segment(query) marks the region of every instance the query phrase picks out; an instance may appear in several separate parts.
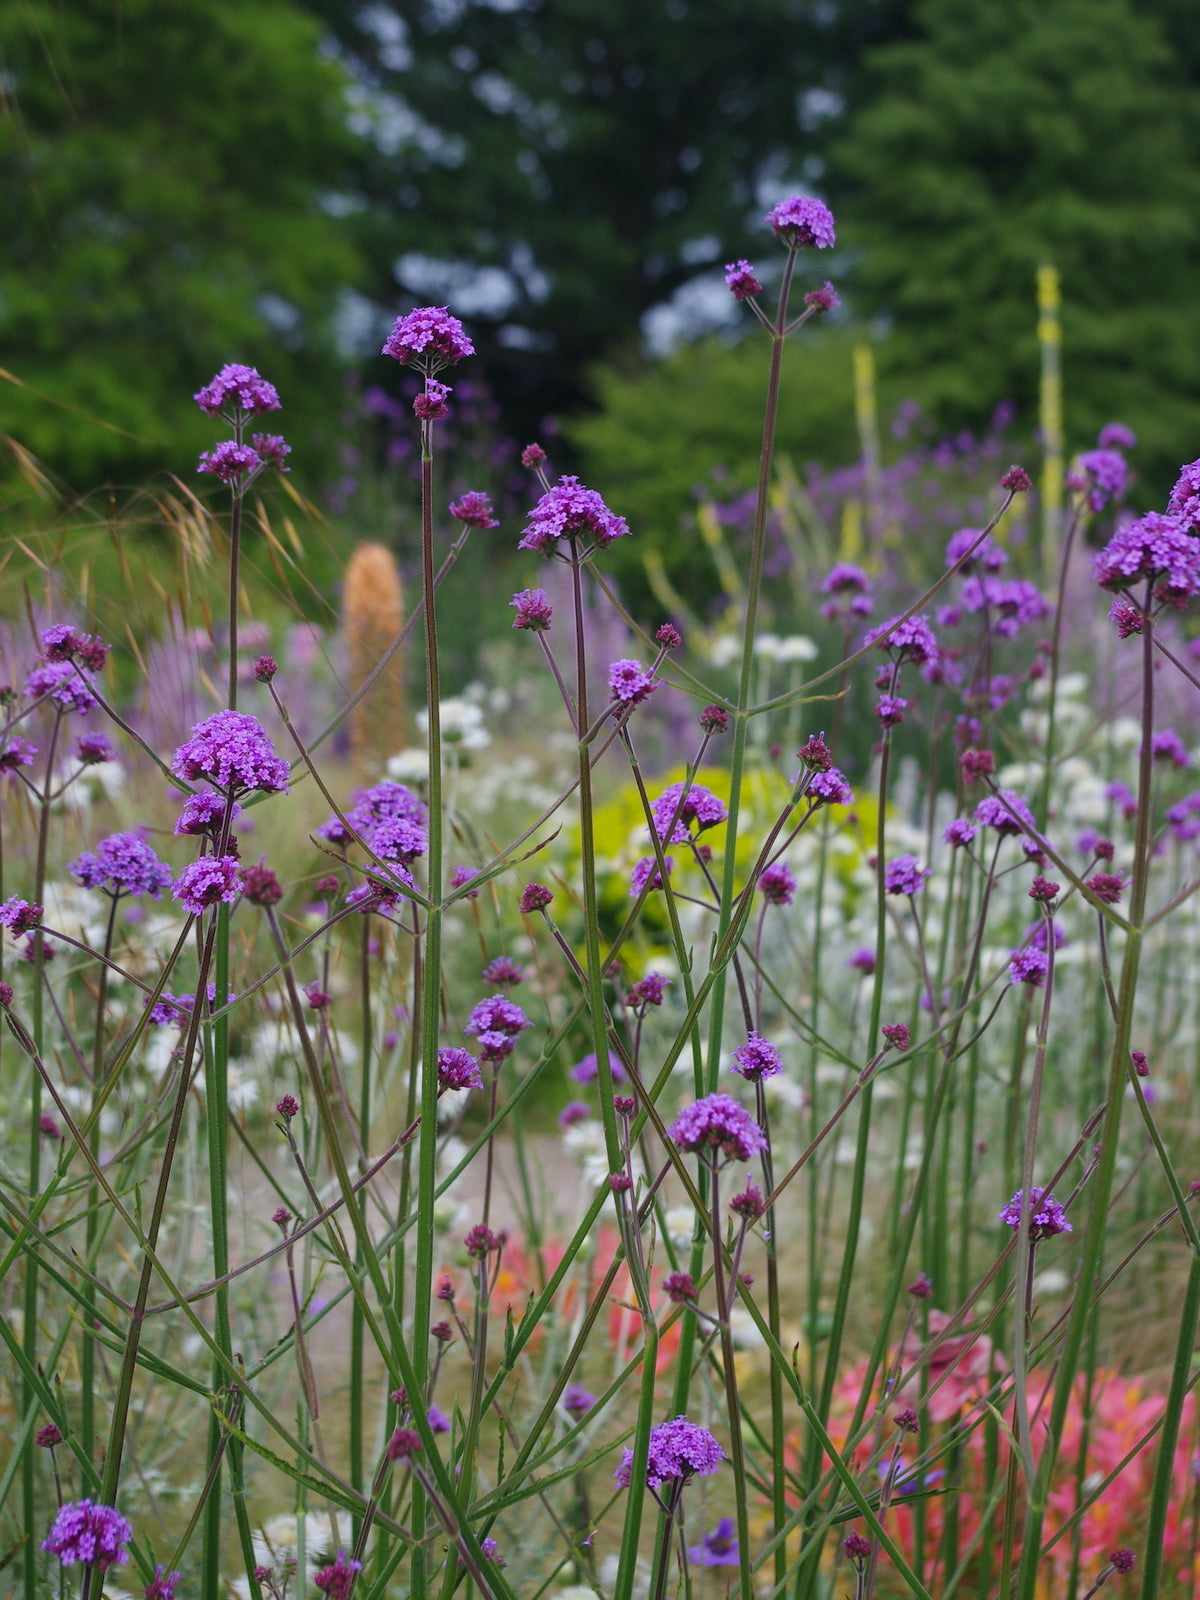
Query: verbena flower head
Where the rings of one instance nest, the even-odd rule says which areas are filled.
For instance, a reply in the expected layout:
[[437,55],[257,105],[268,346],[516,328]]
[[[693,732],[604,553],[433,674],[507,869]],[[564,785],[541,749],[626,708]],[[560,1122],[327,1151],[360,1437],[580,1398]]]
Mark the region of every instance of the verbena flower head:
[[1034,818],[1027,804],[1019,794],[1007,789],[996,795],[985,796],[977,805],[972,819],[977,826],[993,828],[1002,835],[1017,835],[1023,832],[1036,837],[1037,832]]
[[241,364],[231,363],[222,367],[212,380],[193,396],[198,407],[207,414],[214,416],[225,414],[232,420],[240,413],[258,414],[282,408],[277,390],[253,368]]
[[550,905],[553,899],[553,893],[544,885],[533,883],[526,886],[522,891],[519,902],[519,911],[523,914],[530,914],[539,910],[543,910]]
[[313,1578],[314,1585],[333,1600],[350,1600],[356,1575],[361,1569],[362,1565],[360,1561],[349,1558],[344,1551],[339,1551],[336,1560],[317,1571]]
[[505,987],[517,985],[525,980],[526,972],[505,956],[498,956],[488,963],[482,974],[482,980],[487,983]]
[[437,1050],[437,1075],[440,1088],[448,1090],[481,1089],[483,1084],[478,1062],[467,1050],[460,1047],[447,1047]]
[[694,822],[698,833],[726,821],[728,815],[727,807],[719,798],[703,785],[693,783],[685,789],[684,783],[670,784],[652,804],[651,809],[655,830],[663,844],[683,843],[690,838],[690,827]]
[[75,759],[85,765],[96,765],[114,760],[116,755],[115,747],[107,735],[100,732],[90,731],[77,736],[73,752]]
[[611,700],[619,705],[634,706],[646,700],[660,685],[660,681],[644,670],[636,660],[624,658],[611,664],[608,673]]
[[838,308],[841,304],[840,297],[831,282],[826,280],[821,287],[806,292],[804,296],[804,304],[815,312],[826,313]]
[[612,513],[598,493],[583,486],[576,476],[567,475],[543,495],[530,513],[527,527],[517,547],[551,555],[560,537],[589,537],[603,548],[630,532],[625,519]]
[[179,1571],[167,1572],[160,1563],[156,1568],[154,1577],[144,1591],[144,1600],[174,1600],[175,1592],[182,1576]]
[[35,667],[30,674],[24,693],[33,700],[47,697],[64,712],[84,713],[94,708],[98,702],[89,685],[70,662],[47,662]]
[[397,318],[381,352],[401,362],[416,365],[426,372],[431,373],[474,354],[475,349],[460,320],[449,313],[446,307],[423,307]]
[[8,928],[14,937],[20,937],[40,926],[43,913],[42,907],[17,897],[12,897],[0,905],[0,925]]
[[930,870],[924,867],[915,855],[908,854],[897,857],[886,865],[884,876],[884,884],[887,894],[913,896],[922,888],[925,881],[931,875]]
[[783,1062],[778,1048],[755,1031],[750,1031],[746,1043],[733,1051],[731,1069],[750,1081],[772,1077],[782,1072]]
[[450,514],[468,526],[484,530],[499,526],[487,494],[481,491],[468,491],[456,501],[450,503],[449,508]]
[[132,1530],[128,1521],[114,1508],[96,1504],[89,1498],[77,1502],[64,1504],[59,1510],[49,1535],[42,1545],[43,1549],[56,1556],[64,1567],[77,1562],[93,1564],[102,1571],[127,1559],[126,1545],[132,1538]]
[[726,265],[724,270],[726,287],[738,301],[754,297],[763,292],[763,286],[757,277],[754,268],[748,260],[742,259]]
[[149,894],[158,899],[172,880],[172,870],[160,860],[138,832],[117,833],[101,841],[94,852],[84,852],[66,868],[80,885],[86,888],[98,889],[113,896],[137,896]]
[[[681,1417],[658,1425],[651,1429],[647,1466],[646,1487],[653,1489],[672,1479],[689,1479],[695,1475],[708,1476],[715,1474],[726,1457],[715,1437],[706,1429]],[[613,1476],[620,1486],[629,1488],[634,1451],[627,1447]]]
[[232,903],[237,900],[240,890],[239,870],[240,862],[233,856],[214,857],[209,855],[188,866],[172,886],[172,894],[190,914],[199,915],[207,908],[219,903]]
[[227,801],[223,796],[205,791],[191,796],[186,801],[173,830],[175,836],[217,836],[225,825],[227,814],[231,822],[242,813],[242,807],[235,802]]
[[[960,570],[965,576],[980,567],[989,572],[997,572],[1007,561],[1008,555],[989,535],[980,542],[982,530],[974,527],[965,527],[958,530],[948,542],[945,557],[945,565],[949,570],[962,564]],[[976,546],[969,558],[964,560],[967,551],[971,550],[972,546]]]
[[259,433],[252,436],[251,443],[263,466],[267,468],[273,467],[285,474],[291,470],[284,463],[285,456],[291,453],[291,448],[282,436]]
[[1190,532],[1200,526],[1200,459],[1184,465],[1168,499],[1168,512],[1179,519],[1183,526]]
[[713,1530],[704,1535],[702,1545],[688,1548],[688,1556],[694,1565],[708,1567],[735,1567],[739,1565],[739,1546],[734,1530],[733,1520],[727,1517],[721,1519]]
[[450,409],[447,403],[448,397],[452,391],[451,387],[427,375],[423,391],[415,396],[412,403],[412,409],[415,416],[423,422],[442,420],[450,416]]
[[[578,1083],[586,1085],[596,1081],[599,1073],[597,1059],[595,1053],[588,1053],[570,1069],[569,1076]],[[614,1083],[620,1083],[626,1080],[626,1073],[618,1058],[610,1054],[609,1059],[610,1074]]]
[[[630,896],[639,896],[647,888],[651,891],[663,889],[663,878],[655,856],[646,856],[636,862],[631,872]],[[663,861],[668,878],[673,871],[674,857],[666,856]]]
[[[1061,1233],[1073,1231],[1061,1204],[1043,1188],[1034,1186],[1030,1191],[1030,1239],[1036,1241],[1052,1237]],[[1019,1189],[998,1215],[998,1220],[1015,1230],[1019,1227],[1023,1193]]]
[[626,1003],[633,1009],[643,1009],[650,1006],[661,1006],[665,995],[665,990],[671,980],[655,972],[649,972],[640,980],[631,985],[626,996]]
[[853,804],[853,792],[849,783],[842,772],[834,766],[825,771],[812,772],[804,792],[808,799],[816,803],[824,802],[829,804],[848,805]]
[[470,1035],[493,1031],[513,1037],[533,1025],[520,1006],[501,995],[492,995],[479,1002],[473,1010],[463,1031]]
[[759,876],[757,886],[764,898],[769,904],[788,905],[792,903],[798,882],[784,861],[778,861],[765,868]]
[[254,716],[223,709],[193,726],[191,737],[176,750],[172,763],[172,772],[189,782],[206,779],[229,796],[255,790],[286,793],[289,788],[289,766],[276,752],[271,740]]
[[1093,557],[1093,577],[1102,588],[1123,591],[1141,580],[1150,580],[1155,599],[1179,607],[1200,589],[1200,542],[1191,537],[1183,520],[1176,516],[1149,512],[1118,530],[1105,548]]
[[20,768],[31,765],[37,754],[37,747],[21,736],[12,736],[0,752],[0,777],[10,776]]
[[214,474],[222,483],[231,484],[247,476],[263,465],[262,459],[253,447],[233,440],[219,442],[212,450],[201,453],[197,468],[197,474]]
[[69,625],[59,624],[44,630],[41,636],[42,651],[45,659],[52,662],[75,661],[90,671],[97,672],[103,669],[111,652],[111,647],[97,636],[81,633]]
[[835,225],[832,213],[822,201],[810,196],[795,196],[776,205],[764,218],[776,235],[792,245],[804,248],[829,248],[835,243]]
[[1030,945],[1029,947],[1012,951],[1009,966],[1010,980],[1013,985],[1024,985],[1032,987],[1043,987],[1048,971],[1048,957],[1043,949]]
[[686,1107],[666,1131],[669,1138],[684,1151],[718,1150],[728,1159],[745,1161],[766,1148],[766,1138],[755,1119],[731,1097],[722,1093],[713,1093]]
[[543,589],[526,589],[515,594],[510,604],[518,612],[512,626],[516,629],[542,632],[549,629],[553,613],[548,594]]
[[1124,489],[1127,475],[1126,461],[1115,449],[1101,448],[1083,453],[1077,459],[1076,468],[1085,476],[1088,486],[1086,496],[1090,510],[1100,512],[1110,500],[1118,498]]
[[581,1416],[594,1407],[596,1403],[596,1396],[579,1384],[573,1384],[568,1387],[562,1397],[561,1403],[564,1409],[573,1416]]
[[1104,449],[1120,449],[1127,450],[1135,448],[1137,443],[1137,435],[1126,425],[1120,422],[1112,422],[1104,426],[1098,434],[1097,445]]
[[1152,757],[1157,761],[1168,761],[1177,768],[1182,769],[1190,766],[1191,760],[1188,750],[1174,729],[1166,728],[1158,731],[1152,735],[1151,744]]
[[940,651],[934,634],[926,618],[921,614],[900,622],[892,619],[868,631],[863,640],[863,644],[875,644],[882,650],[889,651],[897,662],[910,661],[922,668],[935,669],[940,659]]

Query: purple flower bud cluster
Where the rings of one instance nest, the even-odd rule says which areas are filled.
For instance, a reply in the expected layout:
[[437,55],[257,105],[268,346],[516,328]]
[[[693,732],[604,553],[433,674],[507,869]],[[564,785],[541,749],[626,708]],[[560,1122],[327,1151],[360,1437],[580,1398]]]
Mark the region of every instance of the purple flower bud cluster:
[[655,972],[649,972],[640,980],[631,985],[626,996],[626,1003],[631,1009],[642,1010],[650,1006],[660,1006],[664,1000],[665,990],[671,980]]
[[743,259],[727,264],[724,271],[726,285],[733,297],[740,301],[755,297],[763,292],[763,286],[756,275],[754,268],[748,260]]
[[526,589],[514,594],[510,605],[516,609],[517,615],[512,625],[514,629],[542,632],[549,629],[553,613],[548,594],[543,589]]
[[898,856],[886,866],[884,874],[884,887],[887,894],[913,896],[923,887],[924,883],[931,875],[930,869],[924,867],[916,856],[909,854]]
[[77,662],[88,671],[95,672],[101,671],[106,664],[112,648],[97,636],[81,633],[69,625],[59,624],[42,631],[41,638],[42,653],[46,661],[54,663],[67,662]]
[[896,662],[911,662],[919,667],[925,675],[935,670],[940,662],[940,650],[935,636],[926,618],[920,614],[899,622],[894,618],[868,631],[863,640],[864,645],[875,644],[882,650],[888,651]]
[[757,885],[767,904],[782,905],[792,904],[798,882],[784,861],[777,861],[762,870],[759,876]]
[[1112,500],[1119,498],[1125,488],[1127,467],[1124,457],[1115,449],[1100,448],[1080,454],[1075,465],[1084,480],[1080,487],[1085,491],[1088,505],[1093,512],[1099,512]]
[[193,396],[198,407],[208,415],[225,417],[232,422],[240,419],[241,414],[258,414],[282,408],[277,390],[253,368],[238,364],[224,365],[213,379]]
[[40,925],[43,913],[42,907],[16,897],[12,897],[0,906],[0,925],[8,928],[14,937],[22,936],[34,930]]
[[1200,542],[1191,536],[1188,524],[1178,515],[1149,512],[1119,529],[1103,550],[1093,557],[1093,577],[1102,588],[1123,592],[1141,581],[1150,583],[1153,596],[1159,603],[1180,607],[1200,589]]
[[12,736],[0,752],[0,777],[11,777],[19,768],[31,765],[37,754],[37,747],[21,736]]
[[828,620],[838,620],[842,618],[863,618],[870,615],[873,608],[872,585],[868,574],[859,565],[843,562],[835,565],[821,582],[821,593],[828,597],[820,607],[821,615]]
[[208,836],[215,839],[225,829],[227,818],[230,823],[242,814],[243,808],[235,802],[230,802],[219,795],[205,791],[188,797],[173,829],[175,836]]

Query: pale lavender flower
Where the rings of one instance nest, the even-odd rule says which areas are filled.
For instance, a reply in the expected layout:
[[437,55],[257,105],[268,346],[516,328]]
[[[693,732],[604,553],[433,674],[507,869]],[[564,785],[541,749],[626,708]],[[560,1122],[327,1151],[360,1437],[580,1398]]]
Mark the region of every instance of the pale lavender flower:
[[[671,1479],[689,1479],[695,1475],[708,1476],[715,1474],[726,1457],[715,1437],[707,1430],[681,1417],[658,1425],[651,1429],[647,1467],[646,1486],[654,1490]],[[626,1448],[614,1476],[620,1486],[629,1487],[634,1454],[632,1449]]]
[[220,903],[231,903],[237,900],[240,890],[239,874],[240,862],[234,856],[212,857],[204,857],[188,866],[172,886],[173,897],[191,914],[200,915],[207,907]]
[[446,307],[422,307],[397,318],[381,352],[403,363],[411,363],[430,373],[474,354],[475,349],[460,320],[449,313]]
[[727,1159],[745,1161],[766,1148],[766,1138],[754,1118],[731,1097],[722,1093],[713,1093],[686,1107],[666,1131],[669,1138],[684,1151],[719,1150]]
[[205,779],[231,796],[249,791],[288,792],[289,764],[276,754],[272,741],[254,716],[223,709],[193,726],[191,737],[176,750],[172,763],[172,772],[189,782]]
[[528,525],[517,548],[552,554],[559,537],[590,536],[603,548],[630,532],[626,520],[612,513],[598,493],[583,486],[577,477],[567,475],[543,495],[529,514]]
[[[590,1052],[570,1069],[569,1076],[575,1081],[585,1086],[597,1080],[599,1071],[596,1055]],[[618,1058],[610,1054],[609,1059],[610,1072],[614,1083],[624,1083],[627,1076]]]
[[94,852],[84,852],[68,865],[67,869],[81,886],[102,891],[115,897],[151,895],[157,900],[172,881],[171,868],[160,861],[141,835],[133,832],[113,834],[101,841]]
[[133,1536],[129,1522],[114,1508],[96,1504],[89,1498],[77,1502],[64,1504],[59,1510],[49,1535],[41,1547],[58,1558],[63,1567],[76,1563],[94,1564],[101,1572],[128,1559],[126,1546]]
[[964,527],[956,532],[948,542],[945,557],[945,564],[948,569],[961,565],[962,575],[973,573],[977,565],[989,572],[997,572],[1008,560],[1007,553],[988,536],[979,543],[968,559],[964,560],[966,553],[980,538],[983,530],[973,527]]
[[[1035,1186],[1030,1189],[1030,1238],[1034,1241],[1049,1238],[1061,1233],[1073,1231],[1061,1204],[1043,1188]],[[1023,1190],[1019,1190],[998,1214],[998,1220],[1015,1230],[1019,1227],[1023,1194]]]
[[811,196],[794,196],[776,205],[764,218],[775,234],[790,244],[806,248],[829,248],[835,243],[835,227],[833,215],[825,203]]

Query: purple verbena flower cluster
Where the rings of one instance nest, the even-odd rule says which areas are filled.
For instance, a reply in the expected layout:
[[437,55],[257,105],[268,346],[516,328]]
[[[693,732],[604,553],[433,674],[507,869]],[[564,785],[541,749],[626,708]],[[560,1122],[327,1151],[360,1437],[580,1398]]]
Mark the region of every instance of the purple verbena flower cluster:
[[603,548],[617,539],[630,533],[626,520],[611,511],[598,493],[583,486],[576,476],[566,475],[543,495],[528,516],[528,525],[517,547],[547,555],[553,553],[560,538],[589,537]]
[[129,1522],[114,1508],[95,1504],[89,1497],[77,1502],[64,1504],[59,1510],[49,1535],[41,1547],[58,1558],[64,1567],[77,1562],[94,1565],[102,1571],[127,1559],[126,1546],[133,1536]]
[[[715,1437],[706,1429],[681,1417],[657,1425],[651,1430],[647,1466],[646,1487],[656,1489],[668,1480],[714,1475],[726,1457]],[[626,1448],[614,1476],[620,1486],[629,1488],[634,1453],[632,1449]]]
[[193,726],[191,737],[176,749],[171,769],[188,783],[206,779],[230,797],[251,791],[288,793],[289,766],[276,752],[271,740],[254,716],[224,709]]
[[460,320],[449,313],[446,307],[420,307],[396,320],[392,330],[382,348],[382,353],[402,363],[410,363],[430,374],[445,365],[457,362],[474,354],[475,349]]
[[[1031,1228],[1030,1239],[1036,1241],[1049,1238],[1061,1233],[1073,1231],[1062,1206],[1053,1195],[1042,1188],[1035,1186],[1030,1189]],[[1023,1190],[1018,1190],[998,1215],[998,1220],[1015,1230],[1019,1227],[1022,1204]]]
[[764,218],[775,234],[789,244],[805,248],[830,248],[835,242],[835,227],[833,215],[824,202],[810,196],[794,196],[776,205]]
[[664,845],[687,842],[691,838],[690,827],[694,823],[698,833],[724,822],[728,816],[728,810],[723,801],[703,785],[693,783],[685,789],[684,784],[677,782],[668,786],[652,804],[651,809],[655,831]]
[[680,1148],[688,1152],[716,1150],[730,1160],[746,1161],[766,1148],[766,1138],[755,1119],[731,1097],[722,1093],[713,1093],[687,1106],[667,1129],[667,1136]]
[[225,415],[231,421],[236,421],[241,413],[257,414],[282,408],[277,390],[253,368],[239,364],[225,364],[213,379],[193,396],[198,407],[208,415],[217,416]]
[[84,852],[68,865],[67,869],[81,886],[102,891],[115,897],[151,895],[157,900],[172,881],[172,870],[160,861],[140,833],[127,832],[112,835],[101,841],[94,852]]
[[783,1071],[782,1057],[776,1046],[752,1029],[745,1044],[735,1049],[732,1055],[732,1070],[738,1073],[749,1081],[754,1081],[775,1076]]

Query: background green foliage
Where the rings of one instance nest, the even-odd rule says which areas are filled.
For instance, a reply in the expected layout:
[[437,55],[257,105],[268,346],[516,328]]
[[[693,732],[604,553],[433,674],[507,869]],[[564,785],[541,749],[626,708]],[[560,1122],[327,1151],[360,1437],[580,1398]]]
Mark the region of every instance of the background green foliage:
[[356,272],[352,238],[320,205],[321,194],[340,185],[357,144],[344,125],[341,70],[318,55],[320,28],[287,0],[192,0],[164,6],[145,0],[73,0],[68,6],[8,0],[0,4],[5,116],[0,121],[0,210],[5,220],[0,262],[0,365],[59,404],[0,382],[0,427],[80,486],[170,463],[177,471],[213,434],[188,397],[226,360],[259,363],[284,394],[288,412],[279,425],[292,433],[320,408],[327,417],[337,373],[328,349],[327,316],[339,289]]

